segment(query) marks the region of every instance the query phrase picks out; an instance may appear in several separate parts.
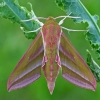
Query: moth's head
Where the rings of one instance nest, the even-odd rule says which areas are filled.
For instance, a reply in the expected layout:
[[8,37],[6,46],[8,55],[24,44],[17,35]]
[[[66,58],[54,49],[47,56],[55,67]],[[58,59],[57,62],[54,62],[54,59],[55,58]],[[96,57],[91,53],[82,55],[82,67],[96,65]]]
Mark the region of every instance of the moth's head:
[[56,18],[54,18],[50,16],[51,17],[48,17],[45,23],[44,24],[44,25],[53,24],[57,24],[58,26],[58,24],[55,19]]
[[53,20],[54,21],[55,20],[54,17],[50,16],[46,19],[49,20]]

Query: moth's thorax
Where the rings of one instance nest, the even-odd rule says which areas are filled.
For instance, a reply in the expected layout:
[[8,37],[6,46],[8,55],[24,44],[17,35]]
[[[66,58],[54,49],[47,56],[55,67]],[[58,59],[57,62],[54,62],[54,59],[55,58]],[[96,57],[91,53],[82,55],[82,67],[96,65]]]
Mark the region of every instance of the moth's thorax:
[[45,41],[47,46],[48,44],[48,48],[52,48],[51,47],[53,48],[56,44],[57,46],[59,39],[60,41],[61,32],[61,28],[55,20],[55,19],[51,17],[50,16],[44,24],[42,28],[42,34],[44,39],[44,43]]

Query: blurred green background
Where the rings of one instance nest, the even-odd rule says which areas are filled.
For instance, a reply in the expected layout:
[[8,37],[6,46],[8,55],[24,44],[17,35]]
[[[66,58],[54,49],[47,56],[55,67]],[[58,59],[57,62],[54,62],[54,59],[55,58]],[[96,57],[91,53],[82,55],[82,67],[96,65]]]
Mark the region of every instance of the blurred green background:
[[[30,85],[24,88],[20,89],[10,92],[8,92],[6,87],[8,78],[10,74],[16,65],[19,60],[25,52],[29,46],[32,41],[33,40],[28,40],[24,35],[22,31],[20,30],[20,26],[17,24],[11,23],[11,21],[4,19],[1,16],[0,19],[0,100],[99,100],[100,98],[100,84],[97,84],[97,88],[95,92],[85,89],[78,87],[70,83],[64,79],[63,79],[61,75],[61,70],[56,81],[55,87],[54,91],[52,95],[50,95],[49,90],[48,90],[46,81],[44,77],[43,72],[41,78],[36,81]],[[27,3],[27,2],[31,2],[32,3],[35,14],[39,17],[46,17],[51,16],[56,17],[61,15],[65,15],[65,14],[61,9],[57,7],[54,1],[55,0],[19,0],[20,5],[24,6],[28,8],[29,11],[31,9]],[[97,56],[93,50],[91,50],[91,48],[88,42],[88,41],[85,40],[85,37],[83,32],[70,32],[70,34],[67,34],[68,37],[74,46],[85,60],[86,60],[86,49],[89,49],[92,53],[92,55],[96,60]],[[100,16],[100,0],[87,0],[81,0],[82,2],[92,15],[96,14]],[[65,27],[75,29],[86,29],[87,25],[88,24],[76,24],[70,19],[66,19],[66,20],[63,25]],[[98,21],[98,25],[100,26],[100,21]],[[65,33],[68,33],[66,32],[68,31],[64,30]],[[99,64],[100,65],[99,61],[97,61]]]

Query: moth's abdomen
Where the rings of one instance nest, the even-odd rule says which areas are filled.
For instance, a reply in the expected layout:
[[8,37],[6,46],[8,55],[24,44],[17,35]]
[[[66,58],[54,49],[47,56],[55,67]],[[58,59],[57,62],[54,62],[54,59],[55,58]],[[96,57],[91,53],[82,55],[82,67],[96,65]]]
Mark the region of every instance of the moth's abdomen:
[[54,90],[55,84],[56,79],[59,72],[59,68],[60,68],[55,60],[51,58],[52,59],[48,59],[48,60],[45,64],[45,66],[43,66],[43,69],[46,80],[47,80],[48,88],[51,94],[52,94],[53,90]]

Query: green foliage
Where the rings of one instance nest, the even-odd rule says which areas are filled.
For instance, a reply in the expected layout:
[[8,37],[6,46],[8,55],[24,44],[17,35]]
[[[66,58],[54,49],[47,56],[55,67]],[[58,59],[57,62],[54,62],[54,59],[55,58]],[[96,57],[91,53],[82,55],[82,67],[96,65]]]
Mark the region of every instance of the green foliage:
[[[30,12],[24,7],[20,6],[17,0],[0,0],[0,16],[2,16],[4,18],[11,20],[13,22],[15,22],[21,25],[21,27],[23,27],[26,32],[27,30],[30,31],[35,30],[40,27],[38,23],[39,22],[33,21],[24,22],[21,20],[26,20],[32,18],[36,18],[36,17],[32,9],[32,6],[31,8],[31,12]],[[37,34],[38,33],[30,33],[28,34],[24,32],[26,37],[29,38],[35,38]]]
[[90,52],[87,50],[87,63],[89,66],[89,67],[94,75],[96,79],[97,82],[100,82],[100,68],[97,63],[96,63],[92,57]]
[[93,48],[94,49],[97,51],[98,51],[99,57],[100,55],[99,51],[100,45],[100,30],[97,24],[97,20],[100,18],[96,15],[92,16],[84,6],[81,2],[80,0],[56,0],[57,5],[62,9],[68,14],[71,13],[72,16],[78,16],[82,18],[79,18],[73,20],[77,23],[79,23],[83,22],[83,23],[87,22],[89,26],[87,28],[88,32],[86,34],[86,38],[89,42],[90,40],[91,45]]

